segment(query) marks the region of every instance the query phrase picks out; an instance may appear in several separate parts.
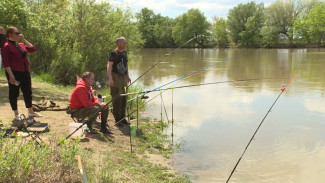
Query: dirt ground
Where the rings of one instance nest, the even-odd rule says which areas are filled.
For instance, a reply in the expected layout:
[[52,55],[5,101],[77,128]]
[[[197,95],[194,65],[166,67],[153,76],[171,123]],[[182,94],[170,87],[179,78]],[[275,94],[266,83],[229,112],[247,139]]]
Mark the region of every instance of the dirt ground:
[[[118,129],[114,124],[114,120],[112,119],[112,115],[110,112],[108,120],[109,129],[114,133],[111,135],[104,135],[100,133],[92,135],[92,138],[83,139],[80,143],[81,147],[92,150],[94,154],[94,161],[100,161],[108,153],[117,149],[122,149],[126,151],[130,151],[130,147],[129,126],[124,126]],[[69,134],[69,123],[73,122],[69,114],[64,111],[43,111],[40,113],[44,116],[35,120],[45,123],[48,123],[50,127],[50,131],[42,135],[41,137],[45,142],[54,141],[59,138],[61,139],[65,137]],[[68,106],[69,96],[66,91],[62,91],[57,87],[53,85],[41,82],[33,81],[33,103],[37,103],[41,97],[45,97],[50,100],[54,100],[60,107],[64,107]],[[15,114],[11,110],[8,98],[8,87],[6,79],[0,76],[0,118],[4,125],[10,124],[11,118],[12,120]],[[168,166],[168,160],[159,155],[151,154],[146,154],[147,159],[154,164],[159,164],[171,168],[170,173],[175,173],[175,170]],[[28,113],[24,103],[22,93],[19,94],[18,107],[19,112],[24,114],[27,116]],[[100,122],[97,121],[93,126],[95,130],[99,131],[100,126]],[[133,138],[133,149],[137,149],[137,143],[141,143],[137,140]],[[142,158],[144,155],[137,155]]]

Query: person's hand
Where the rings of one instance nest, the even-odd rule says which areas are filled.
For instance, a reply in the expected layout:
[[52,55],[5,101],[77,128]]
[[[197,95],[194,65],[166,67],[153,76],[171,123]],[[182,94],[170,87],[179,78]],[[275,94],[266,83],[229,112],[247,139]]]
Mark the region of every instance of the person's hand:
[[131,80],[129,76],[128,77],[128,82],[130,85],[131,81]]
[[2,28],[0,25],[0,34],[4,34],[3,26]]
[[23,40],[25,39],[23,34],[19,34],[18,37],[19,38]]
[[98,105],[100,105],[100,108],[106,107],[104,109],[108,108],[107,107],[105,102],[102,102]]
[[110,87],[114,87],[114,80],[113,79],[109,79],[109,83]]
[[16,77],[10,77],[9,79],[9,83],[17,86],[18,84],[18,83],[15,78]]

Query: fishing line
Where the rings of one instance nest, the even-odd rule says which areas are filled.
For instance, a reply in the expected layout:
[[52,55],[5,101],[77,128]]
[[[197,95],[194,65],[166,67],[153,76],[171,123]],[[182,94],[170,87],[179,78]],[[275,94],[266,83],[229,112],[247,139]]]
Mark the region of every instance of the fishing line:
[[227,60],[219,62],[218,62],[214,64],[208,66],[195,71],[193,71],[193,72],[178,78],[167,83],[157,87],[153,89],[148,92],[144,92],[144,93],[129,100],[128,102],[134,100],[138,97],[141,97],[150,92],[156,91],[162,88],[175,82],[185,78],[189,76],[200,72],[208,69],[219,64],[227,62],[225,61]]
[[[161,121],[163,124],[163,110],[164,110],[168,124],[169,122],[167,111],[164,103],[162,92],[161,91],[163,90],[158,90],[160,91],[161,99],[161,110],[160,114],[161,116]],[[138,101],[138,98],[137,99]]]
[[160,104],[161,108],[160,114],[161,118],[161,127],[163,133],[163,112],[162,114],[163,109],[162,98],[162,93],[160,89],[160,91],[161,105]]
[[[132,142],[131,129],[131,125],[127,125],[129,126],[129,132],[130,136],[129,134],[130,142],[130,147],[131,155],[133,151],[132,146]],[[130,107],[127,107],[128,121],[130,121],[130,117],[129,110],[130,112]],[[125,92],[127,92],[127,88],[125,86]]]
[[162,97],[162,102],[164,110],[168,124],[169,124],[169,120],[167,112],[163,98]]
[[275,104],[286,89],[299,72],[298,70],[291,78],[287,84],[281,88],[281,92],[280,93],[277,97],[276,99],[271,106],[264,117],[255,131],[253,135],[249,141],[242,154],[238,160],[231,173],[226,182],[227,183],[229,182],[232,176],[241,160],[245,153],[255,136],[259,129],[270,112]]
[[[115,123],[118,124],[123,121],[123,120],[131,115],[135,112],[140,109],[145,105],[157,97],[161,95],[165,92],[169,90],[165,90],[163,91],[149,100],[139,107],[140,108],[133,111],[127,116],[126,116],[117,122]],[[186,77],[182,77],[182,79],[186,79],[188,78],[196,75],[196,73],[195,73],[191,75],[187,75]],[[178,80],[178,82],[174,84],[178,84],[177,83],[183,80]],[[136,100],[138,97],[135,97]]]
[[172,86],[172,135],[171,133],[172,139],[172,144],[173,146],[174,138],[174,132],[173,134],[174,130],[174,90]]
[[[168,90],[177,89],[192,87],[208,85],[219,84],[229,83],[236,82],[254,81],[259,80],[265,80],[274,79],[272,80],[279,79],[288,79],[286,78],[262,78],[260,79],[244,79],[238,80],[222,81],[212,82],[196,84],[187,85],[175,87],[163,88],[158,89],[160,90],[154,90],[156,91],[150,90],[141,92],[133,93],[121,94],[121,96],[133,95],[141,93],[143,94],[143,93],[147,94],[153,92]],[[132,100],[127,101],[129,102]]]
[[[134,84],[137,81],[150,71],[160,63],[165,60],[173,54],[178,50],[183,47],[187,44],[191,42],[191,41],[195,39],[195,36],[180,46],[174,49],[163,57],[163,58],[159,60],[146,71],[142,74],[140,76],[127,86],[125,87],[128,88]],[[87,123],[89,122],[89,119],[91,119],[96,116],[100,112],[111,103],[117,99],[123,92],[123,90],[122,90],[114,97],[102,107],[86,120],[77,128],[71,133],[66,137],[65,136],[65,140],[69,138],[80,129]],[[58,147],[60,144],[61,143],[58,143]]]

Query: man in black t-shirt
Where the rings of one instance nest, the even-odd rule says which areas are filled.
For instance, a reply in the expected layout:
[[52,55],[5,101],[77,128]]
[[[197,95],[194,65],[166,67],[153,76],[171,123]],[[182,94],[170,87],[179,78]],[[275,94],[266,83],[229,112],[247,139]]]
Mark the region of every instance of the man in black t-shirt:
[[[126,39],[123,37],[121,37],[116,39],[117,48],[113,51],[110,54],[108,60],[107,68],[107,72],[109,80],[109,84],[111,88],[111,97],[113,98],[121,93],[123,94],[126,92],[125,90],[127,86],[127,83],[131,83],[131,80],[129,76],[128,67],[128,63],[127,52],[125,51]],[[126,96],[120,96],[115,100],[113,102],[113,114],[116,122],[120,121],[121,119],[125,118],[126,108],[126,102],[127,104]],[[129,124],[127,120],[125,119],[120,123],[116,125],[125,124]]]

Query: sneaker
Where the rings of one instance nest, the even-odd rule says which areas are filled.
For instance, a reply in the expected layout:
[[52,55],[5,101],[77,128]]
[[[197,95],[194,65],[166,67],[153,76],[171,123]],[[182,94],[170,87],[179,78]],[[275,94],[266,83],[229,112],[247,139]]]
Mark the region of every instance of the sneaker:
[[16,115],[14,119],[15,120],[20,121],[21,119],[20,114],[18,115]]
[[29,118],[36,117],[43,117],[40,113],[36,112],[35,113],[31,114],[33,113],[29,113],[28,116]]
[[88,129],[90,134],[96,134],[97,132],[93,129],[91,125],[87,125]]
[[113,133],[109,131],[106,127],[102,127],[101,129],[100,127],[100,132],[102,132],[104,134],[111,134]]
[[27,121],[28,126],[32,125],[34,123],[34,119],[32,118],[28,118]]

